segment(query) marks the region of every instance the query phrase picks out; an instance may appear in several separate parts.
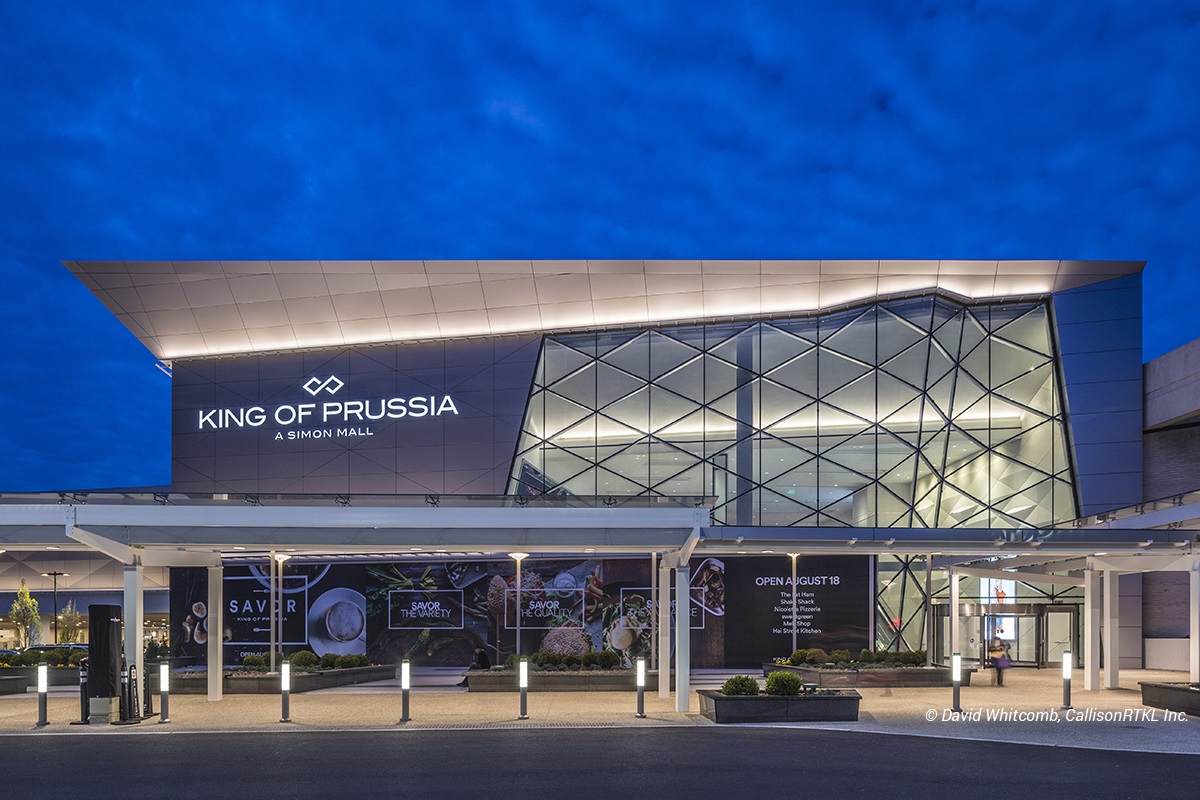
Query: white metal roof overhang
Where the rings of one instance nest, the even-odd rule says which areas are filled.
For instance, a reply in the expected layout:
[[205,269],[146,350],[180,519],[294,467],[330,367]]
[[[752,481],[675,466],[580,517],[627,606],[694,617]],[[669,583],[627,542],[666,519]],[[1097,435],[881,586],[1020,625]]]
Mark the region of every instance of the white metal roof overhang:
[[134,556],[145,565],[169,566],[219,562],[221,558],[242,558],[270,550],[290,551],[300,556],[347,554],[387,557],[399,553],[428,558],[493,557],[517,550],[538,554],[571,553],[632,554],[671,551],[712,554],[879,554],[989,557],[1019,555],[1044,561],[1101,554],[1185,555],[1195,551],[1195,531],[1085,528],[1035,529],[760,528],[710,527],[708,508],[365,507],[296,505],[250,506],[232,501],[227,504],[173,505],[90,502],[86,504],[0,504],[0,550],[97,549],[128,563]]
[[829,309],[878,297],[941,291],[974,300],[1045,295],[1140,272],[1145,262],[1056,260],[1001,261],[929,260],[554,260],[368,261],[67,261],[63,263],[154,355],[163,360],[397,342],[764,316]]

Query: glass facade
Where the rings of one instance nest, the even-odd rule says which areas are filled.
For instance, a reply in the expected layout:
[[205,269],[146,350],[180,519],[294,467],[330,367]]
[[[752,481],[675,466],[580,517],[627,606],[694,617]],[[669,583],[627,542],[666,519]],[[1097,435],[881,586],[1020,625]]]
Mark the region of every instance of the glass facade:
[[1078,515],[1061,392],[1061,377],[1050,310],[1045,300],[962,304],[941,294],[877,302],[834,312],[765,320],[544,336],[510,482],[510,494],[714,496],[714,523],[728,525],[887,527],[1039,527],[1073,519]]

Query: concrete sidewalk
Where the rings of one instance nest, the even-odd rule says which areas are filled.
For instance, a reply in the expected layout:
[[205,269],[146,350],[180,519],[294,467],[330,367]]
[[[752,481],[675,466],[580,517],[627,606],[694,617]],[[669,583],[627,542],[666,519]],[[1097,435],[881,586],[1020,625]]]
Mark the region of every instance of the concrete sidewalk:
[[[462,674],[458,670],[420,674],[411,697],[411,720],[400,726],[401,702],[398,680],[294,695],[290,699],[291,724],[279,723],[281,704],[278,695],[228,695],[218,703],[193,694],[170,697],[171,724],[159,724],[157,718],[132,726],[70,726],[79,715],[78,691],[69,687],[54,690],[49,699],[49,726],[36,729],[37,699],[35,694],[0,697],[0,734],[128,735],[133,733],[161,735],[202,732],[402,729],[407,730],[560,727],[671,727],[712,725],[698,713],[698,700],[693,692],[688,713],[675,712],[674,698],[661,699],[655,694],[646,694],[647,719],[635,719],[635,693],[529,693],[528,720],[518,721],[519,694],[471,693],[454,685]],[[1184,673],[1137,670],[1122,671],[1120,690],[1082,692],[1082,673],[1074,674],[1073,711],[1062,711],[1061,674],[1056,670],[1012,669],[1004,687],[990,686],[988,673],[976,673],[976,685],[962,688],[963,715],[951,714],[951,689],[864,689],[858,723],[816,723],[776,726],[1133,751],[1200,754],[1200,718],[1190,717],[1166,722],[1164,712],[1142,707],[1138,681],[1186,681]],[[725,674],[693,676],[693,688],[715,688]]]

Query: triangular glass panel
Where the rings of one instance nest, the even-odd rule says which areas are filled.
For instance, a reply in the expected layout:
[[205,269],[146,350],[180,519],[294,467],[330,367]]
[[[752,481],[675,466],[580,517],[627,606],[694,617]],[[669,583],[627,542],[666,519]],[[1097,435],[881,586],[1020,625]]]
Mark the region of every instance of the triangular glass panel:
[[1045,357],[998,339],[993,339],[990,343],[990,380],[993,387],[1001,386],[1047,362]]
[[940,379],[951,371],[955,366],[955,362],[941,347],[938,343],[933,342],[929,349],[928,366],[924,385],[929,386],[934,384]]
[[649,391],[646,386],[637,391],[622,398],[602,408],[602,413],[606,416],[643,433],[648,433],[650,429],[649,408]]
[[1049,337],[1049,325],[1045,306],[1038,305],[1022,315],[998,328],[995,332],[997,336],[1024,346],[1048,357],[1051,353]]
[[978,405],[986,396],[985,388],[969,373],[961,369],[957,371],[957,379],[955,385],[952,415],[962,426],[974,428],[978,427],[987,428],[989,420],[987,405]]
[[765,379],[757,383],[759,391],[759,403],[757,425],[762,428],[768,428],[776,423],[812,403],[811,398],[771,381]]
[[535,436],[540,439],[544,436],[545,426],[545,411],[544,407],[545,393],[536,390],[531,396],[528,402],[522,427],[523,434]]
[[768,429],[773,434],[781,438],[786,438],[790,441],[798,438],[815,438],[818,434],[817,404],[813,403],[778,421]]
[[819,432],[822,437],[830,436],[842,438],[847,438],[868,429],[872,426],[870,422],[849,414],[824,402],[818,405],[818,426]]
[[1051,475],[1055,472],[1053,460],[1055,428],[1053,422],[1048,421],[1022,431],[1009,439],[994,446],[995,452]]
[[818,387],[823,396],[829,394],[870,371],[872,367],[852,360],[833,351],[821,348],[818,354]]
[[704,379],[705,383],[704,396],[708,403],[731,392],[754,378],[754,373],[747,369],[740,369],[718,359],[706,355],[703,360],[704,368]]
[[612,331],[596,333],[578,334],[556,337],[564,343],[582,352],[595,357],[599,357],[640,334],[636,331]]
[[671,460],[664,464],[658,463],[661,457],[657,454],[652,458],[649,440],[644,439],[621,450],[598,459],[599,465],[605,469],[620,475],[644,487],[648,487],[652,481],[655,469],[664,472],[670,469]]
[[874,308],[868,307],[855,318],[828,337],[823,339],[822,346],[868,364],[875,364],[877,359],[876,346],[876,314]]
[[656,384],[685,397],[701,400],[705,397],[705,372],[703,359],[698,357],[680,366],[674,370],[656,379]]
[[655,379],[662,375],[675,369],[686,362],[701,355],[699,351],[657,331],[650,331],[650,378]]
[[688,443],[702,443],[705,437],[705,410],[700,409],[655,431],[656,438],[668,441],[677,446],[684,446]]
[[964,318],[959,356],[960,360],[978,348],[980,344],[986,340],[988,335],[986,327],[970,308],[964,310]]
[[596,495],[596,469],[593,468],[570,478],[554,487],[555,492],[563,491],[576,496],[590,497]]
[[882,420],[892,415],[901,407],[919,397],[917,390],[911,386],[880,370],[876,375],[876,418]]
[[647,491],[645,486],[616,473],[602,468],[596,468],[596,495],[602,497],[608,495],[635,496]]
[[[647,385],[643,380],[603,362],[596,362],[595,369],[595,380],[596,384],[594,392],[596,407],[601,410],[617,400],[625,396],[631,395]],[[565,384],[574,379],[568,378],[563,383]]]
[[771,371],[767,377],[783,385],[815,397],[818,390],[818,351],[814,348],[806,351],[802,354]]
[[543,386],[550,385],[581,368],[590,361],[590,357],[552,339],[546,339],[543,350],[541,364],[538,373],[538,378]]
[[944,474],[946,467],[946,451],[949,438],[949,428],[944,428],[935,430],[923,431],[920,452],[936,468],[939,473]]
[[757,348],[758,332],[758,325],[755,323],[735,331],[729,331],[731,335],[718,343],[709,347],[709,353],[730,364],[746,370],[753,370],[755,366],[755,352]]
[[652,488],[654,492],[669,496],[692,496],[699,497],[709,495],[706,482],[707,476],[707,465],[697,464],[656,482]]
[[589,361],[584,367],[556,382],[551,391],[558,395],[589,408],[594,407],[597,401],[597,362]]
[[770,321],[770,325],[814,344],[819,340],[819,318],[814,316]]
[[813,348],[813,343],[764,322],[761,328],[757,368],[763,375],[778,366]]
[[904,465],[908,466],[902,472],[908,475],[903,479],[910,483],[912,479],[912,461],[915,457],[915,450],[913,445],[885,431],[881,431],[876,438],[876,473],[883,476],[891,475],[899,478],[900,474],[896,471]]
[[1054,523],[1060,523],[1077,518],[1079,514],[1072,485],[1066,481],[1055,479],[1052,486],[1053,518]]
[[699,410],[700,406],[694,402],[657,386],[650,386],[650,430],[653,432],[672,424],[691,413]]
[[[986,324],[989,330],[994,332],[1025,314],[1031,307],[1027,304],[1005,304],[988,306],[988,313],[986,317]],[[980,313],[980,321],[985,321],[984,315]]]
[[917,396],[912,400],[889,414],[881,420],[880,425],[884,429],[908,442],[915,444],[919,443],[919,435],[923,427],[931,427],[936,428],[945,424],[943,419],[938,415],[935,409],[927,408],[929,405],[923,396]]
[[877,473],[876,448],[876,436],[872,433],[865,433],[846,440],[831,448],[822,451],[822,457],[866,478],[874,477]]
[[555,484],[562,483],[590,468],[594,465],[590,459],[584,458],[576,453],[556,447],[547,447],[544,452],[544,462],[540,468],[545,478]]
[[651,332],[647,331],[613,349],[602,357],[603,361],[627,372],[644,380],[648,380],[650,373],[650,340]]
[[[563,398],[552,392],[548,391],[543,393],[540,433],[542,438],[549,439],[586,418],[591,414],[590,410],[582,405]],[[537,410],[531,407],[531,413]]]
[[928,398],[942,415],[948,417],[950,416],[952,399],[954,395],[956,378],[960,371],[952,370],[927,389]]
[[926,376],[930,345],[928,339],[913,345],[884,364],[880,369],[917,389],[922,389],[926,384]]
[[993,527],[994,512],[989,508],[984,508],[963,521],[957,523],[954,527],[961,528],[988,528]]
[[1066,450],[1066,439],[1062,423],[1056,420],[1052,423],[1054,428],[1052,446],[1052,473],[1056,475],[1069,469],[1070,464]]
[[1040,366],[1032,368],[995,390],[998,394],[1024,406],[1048,415],[1058,413],[1055,407],[1054,374],[1051,362],[1048,361]]
[[917,298],[887,301],[886,306],[887,311],[905,320],[918,329],[929,332],[932,328],[933,302],[933,297]]
[[950,356],[956,360],[961,351],[960,342],[963,323],[963,316],[965,312],[958,309],[953,315],[941,323],[934,333],[934,338]]
[[918,342],[926,339],[928,334],[914,327],[911,322],[895,314],[887,306],[878,308],[877,323],[877,363],[881,364]]
[[820,315],[818,319],[819,329],[819,338],[822,343],[842,330],[858,318],[866,311],[865,307]]
[[[770,448],[762,450],[761,459],[761,470],[760,481],[765,482],[786,477],[790,485],[796,485],[803,477],[802,473],[791,474],[794,470],[798,470],[806,465],[812,465],[815,455],[804,449],[774,442]],[[804,473],[811,473],[813,467],[809,467]]]
[[875,371],[867,373],[828,395],[824,398],[825,402],[843,411],[867,421],[874,421],[876,417],[876,394]]
[[[612,445],[618,445],[623,446],[641,439],[645,435],[645,431],[632,428],[608,417],[598,414],[595,418],[595,441],[599,444],[607,446]],[[575,434],[575,428],[567,432],[568,436],[567,441],[571,441],[570,436]]]
[[964,521],[986,509],[979,501],[963,493],[950,484],[943,484],[939,504],[938,527],[957,527]]

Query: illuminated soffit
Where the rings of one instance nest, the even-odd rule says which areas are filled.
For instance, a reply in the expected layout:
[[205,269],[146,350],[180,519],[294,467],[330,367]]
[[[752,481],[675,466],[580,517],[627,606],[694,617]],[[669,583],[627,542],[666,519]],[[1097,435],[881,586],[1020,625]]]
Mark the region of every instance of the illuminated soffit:
[[1144,261],[687,261],[594,260],[590,261],[333,261],[63,262],[150,351],[162,360],[348,345],[632,325],[725,317],[744,317],[812,311],[885,295],[941,289],[972,299],[1048,294],[1140,272]]

